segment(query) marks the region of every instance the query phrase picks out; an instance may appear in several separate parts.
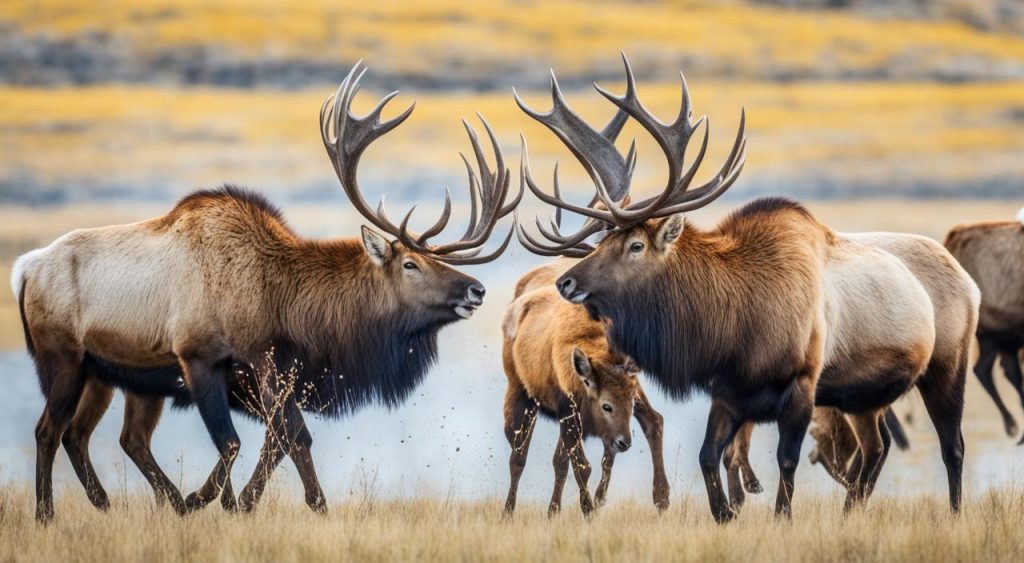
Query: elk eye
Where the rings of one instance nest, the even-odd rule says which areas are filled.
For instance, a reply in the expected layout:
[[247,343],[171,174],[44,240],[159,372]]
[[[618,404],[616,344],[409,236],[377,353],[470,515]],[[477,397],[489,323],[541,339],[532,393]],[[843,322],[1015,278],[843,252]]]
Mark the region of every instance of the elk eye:
[[602,407],[604,411],[610,413],[613,411],[613,407],[609,404],[605,403]]
[[644,248],[644,243],[640,242],[633,242],[630,246],[630,251],[636,253],[642,251]]
[[403,267],[407,270],[417,270],[419,269],[416,263],[412,261],[406,261],[408,262],[404,262]]

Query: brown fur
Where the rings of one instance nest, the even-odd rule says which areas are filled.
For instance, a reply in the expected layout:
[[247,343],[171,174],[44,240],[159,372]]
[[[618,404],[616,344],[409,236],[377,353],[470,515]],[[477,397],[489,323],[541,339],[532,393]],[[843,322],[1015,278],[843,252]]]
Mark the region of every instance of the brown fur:
[[[221,492],[240,444],[226,408],[244,406],[257,415],[272,412],[267,404],[240,404],[246,400],[274,401],[282,383],[272,374],[269,389],[252,366],[269,362],[268,373],[279,374],[298,364],[297,392],[272,416],[290,418],[272,423],[282,434],[269,437],[264,451],[289,453],[299,467],[312,507],[322,509],[323,501],[309,455],[309,440],[298,406],[329,414],[344,414],[372,400],[395,406],[416,386],[436,356],[436,331],[480,303],[483,289],[475,280],[441,263],[364,230],[364,239],[307,240],[293,233],[270,204],[253,193],[229,187],[192,194],[165,216],[140,223],[71,232],[47,248],[25,256],[16,263],[14,284],[47,406],[38,426],[37,518],[52,518],[50,475],[56,447],[76,415],[83,392],[92,389],[91,378],[138,393],[175,397],[177,402],[197,404],[222,458],[206,486],[185,502],[194,508],[206,504]],[[159,415],[159,404],[144,410],[140,441],[127,435],[127,448],[137,452],[147,441]],[[80,422],[81,435],[87,436],[109,398],[92,401],[89,391]],[[277,456],[268,452],[252,480],[259,483],[243,495],[251,508]],[[98,486],[90,469],[79,473],[87,490]],[[376,261],[367,253],[368,240],[380,242]],[[141,467],[156,465],[143,454],[132,456]],[[102,495],[90,493],[100,507]]]
[[[999,395],[992,377],[992,370],[996,357],[1000,359],[1005,374],[1017,391],[1024,406],[1024,377],[1021,370],[1020,352],[1024,345],[1024,224],[1015,221],[968,223],[954,227],[947,236],[945,245],[974,279],[981,289],[982,297],[977,336],[979,343],[979,356],[974,368],[975,374],[995,403],[1003,419],[1005,431],[1012,437],[1017,433],[1018,425]],[[1019,443],[1024,444],[1024,436]]]
[[585,310],[561,300],[550,282],[569,264],[556,263],[533,270],[524,276],[517,286],[518,297],[508,308],[503,323],[504,339],[503,356],[508,385],[504,410],[506,434],[513,449],[510,460],[512,480],[506,506],[507,514],[514,510],[518,485],[538,411],[558,420],[562,435],[554,457],[556,480],[549,511],[559,511],[567,466],[571,461],[580,491],[581,506],[585,514],[594,508],[586,485],[591,470],[582,447],[582,439],[589,435],[599,437],[604,443],[603,474],[594,499],[599,506],[605,499],[615,453],[630,446],[629,420],[636,415],[650,444],[654,469],[654,500],[659,509],[667,508],[669,490],[662,457],[662,417],[651,406],[638,382],[632,361],[609,348],[603,324],[589,318]]
[[724,521],[732,517],[717,470],[725,448],[746,421],[776,420],[780,427],[779,463],[782,473],[776,505],[777,511],[788,515],[798,452],[816,403],[856,415],[856,426],[862,433],[863,465],[848,498],[848,506],[868,496],[885,456],[876,449],[889,440],[877,423],[885,407],[916,384],[920,388],[939,432],[950,481],[951,508],[959,508],[963,444],[959,429],[963,403],[964,337],[976,323],[977,292],[969,278],[937,243],[906,235],[846,235],[830,231],[799,205],[784,199],[753,201],[721,222],[715,230],[703,231],[672,217],[610,232],[591,254],[556,281],[566,299],[582,301],[593,316],[608,321],[613,345],[631,356],[672,394],[681,398],[698,389],[709,393],[713,400],[701,462],[714,515]]

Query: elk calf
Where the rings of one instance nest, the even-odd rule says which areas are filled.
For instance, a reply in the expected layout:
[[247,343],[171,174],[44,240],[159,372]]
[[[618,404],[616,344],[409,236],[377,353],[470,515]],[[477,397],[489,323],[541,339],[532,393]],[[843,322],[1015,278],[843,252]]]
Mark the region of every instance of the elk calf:
[[[1024,379],[1021,368],[1020,352],[1024,345],[1024,208],[1018,214],[1016,221],[985,222],[955,226],[947,235],[945,245],[969,273],[981,288],[982,298],[979,322],[976,334],[979,344],[979,355],[973,371],[996,405],[1002,417],[1006,433],[1012,437],[1018,432],[1018,425],[999,395],[991,373],[997,355],[1006,376],[1013,385],[1024,406]],[[1017,443],[1024,444],[1024,437]]]
[[[661,511],[669,505],[669,487],[664,468],[662,448],[663,418],[651,405],[637,380],[638,370],[633,361],[610,349],[603,324],[589,318],[585,310],[562,300],[550,282],[540,283],[552,270],[543,268],[524,276],[517,289],[517,299],[507,308],[503,323],[503,363],[508,382],[504,407],[505,433],[512,449],[510,460],[511,481],[505,508],[507,515],[514,511],[519,480],[525,464],[538,412],[559,421],[560,437],[554,456],[555,483],[549,507],[549,515],[560,511],[564,483],[571,463],[579,490],[582,512],[587,514],[605,501],[615,455],[631,446],[630,418],[636,417],[649,443],[654,469],[653,500]],[[601,479],[592,501],[587,487],[591,469],[583,449],[583,439],[589,436],[599,437],[604,445]],[[530,282],[541,286],[531,289]]]

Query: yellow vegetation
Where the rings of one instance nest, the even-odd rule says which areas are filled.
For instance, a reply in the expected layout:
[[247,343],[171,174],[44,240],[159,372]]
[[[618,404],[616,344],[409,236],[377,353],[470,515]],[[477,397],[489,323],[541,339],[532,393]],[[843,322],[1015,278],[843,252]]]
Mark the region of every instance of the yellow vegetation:
[[408,501],[381,501],[357,497],[331,507],[328,516],[316,516],[300,503],[271,498],[252,515],[225,515],[217,505],[184,519],[153,506],[151,500],[140,493],[114,499],[109,514],[97,513],[77,489],[57,503],[57,520],[47,528],[33,522],[31,494],[11,486],[0,490],[0,559],[26,561],[302,561],[543,561],[784,561],[816,563],[824,561],[1016,561],[1023,547],[1024,497],[1017,491],[995,491],[968,502],[960,518],[950,517],[944,500],[912,498],[874,498],[868,510],[843,518],[840,495],[811,497],[796,494],[794,522],[776,521],[765,501],[749,505],[738,520],[724,527],[712,523],[703,498],[673,498],[673,507],[663,515],[639,501],[611,503],[587,522],[572,508],[548,520],[544,506],[523,505],[511,522],[503,520],[498,499],[468,502],[432,497]]
[[371,2],[342,2],[327,0],[286,3],[270,0],[142,0],[83,3],[66,0],[9,1],[0,4],[0,21],[11,21],[26,31],[65,37],[95,32],[113,34],[143,52],[167,48],[206,46],[247,55],[347,60],[357,55],[387,62],[389,71],[428,74],[440,64],[455,59],[487,71],[487,60],[537,60],[569,72],[592,68],[595,59],[604,60],[623,48],[634,54],[668,52],[709,60],[728,60],[729,67],[741,73],[772,63],[798,70],[833,63],[849,70],[868,69],[906,55],[924,56],[924,61],[952,56],[978,56],[1021,61],[1024,57],[1024,39],[1010,35],[988,34],[957,23],[939,22],[880,21],[841,12],[820,11],[804,12],[726,2],[674,2],[654,3],[506,0],[487,2],[378,0]]

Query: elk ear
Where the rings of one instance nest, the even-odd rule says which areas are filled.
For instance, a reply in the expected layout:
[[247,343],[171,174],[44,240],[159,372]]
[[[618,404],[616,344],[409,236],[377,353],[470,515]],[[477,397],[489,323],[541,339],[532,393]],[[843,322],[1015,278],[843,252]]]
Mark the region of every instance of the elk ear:
[[363,244],[370,258],[376,265],[381,266],[385,265],[392,257],[392,249],[390,243],[380,234],[364,225],[361,227]]
[[656,246],[659,251],[664,252],[678,239],[682,232],[684,224],[684,219],[682,214],[676,214],[664,219],[658,229],[655,241]]
[[574,347],[572,355],[572,360],[573,368],[583,381],[589,389],[595,385],[592,375],[593,372],[591,362],[585,353],[579,347]]
[[640,371],[640,369],[636,362],[631,357],[627,357],[623,364],[623,369],[628,372],[632,373],[635,372]]

